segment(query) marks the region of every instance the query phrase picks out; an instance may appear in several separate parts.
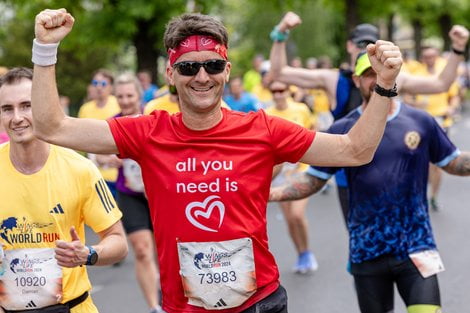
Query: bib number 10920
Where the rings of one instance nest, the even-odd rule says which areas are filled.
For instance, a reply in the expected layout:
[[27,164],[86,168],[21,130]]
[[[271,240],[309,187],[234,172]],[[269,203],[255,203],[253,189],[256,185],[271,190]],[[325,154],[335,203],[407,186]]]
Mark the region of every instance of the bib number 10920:
[[17,287],[36,287],[45,286],[47,281],[45,276],[36,276],[34,277],[18,277],[13,280],[15,281]]

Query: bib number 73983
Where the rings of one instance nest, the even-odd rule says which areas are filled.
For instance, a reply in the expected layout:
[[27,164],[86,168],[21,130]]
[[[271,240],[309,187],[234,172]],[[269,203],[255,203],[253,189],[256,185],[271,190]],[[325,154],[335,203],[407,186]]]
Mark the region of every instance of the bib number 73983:
[[196,306],[203,307],[208,310],[217,310],[231,308],[239,306],[243,303],[252,295],[256,292],[256,279],[252,240],[249,238],[242,238],[233,240],[217,242],[178,242],[178,251],[180,266],[180,273],[182,280],[185,296],[189,298],[188,303]]

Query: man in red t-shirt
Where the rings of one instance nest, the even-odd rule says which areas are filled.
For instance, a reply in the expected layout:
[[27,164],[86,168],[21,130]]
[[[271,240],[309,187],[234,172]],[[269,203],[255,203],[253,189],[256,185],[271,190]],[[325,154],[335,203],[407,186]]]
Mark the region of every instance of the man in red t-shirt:
[[55,62],[58,43],[70,32],[74,22],[73,17],[62,9],[42,11],[36,18],[33,58],[35,65],[32,102],[36,134],[45,140],[76,149],[93,153],[118,153],[121,158],[132,158],[140,164],[151,211],[161,270],[161,280],[164,310],[168,312],[206,312],[211,309],[226,312],[287,312],[287,298],[285,290],[279,285],[279,272],[274,259],[268,248],[266,221],[266,208],[273,166],[286,161],[328,166],[357,166],[370,161],[381,138],[394,89],[395,81],[402,62],[399,49],[390,42],[380,41],[367,47],[372,66],[377,73],[377,86],[362,117],[347,135],[332,135],[313,132],[288,121],[268,116],[262,111],[248,114],[226,110],[220,107],[224,86],[229,78],[231,64],[227,58],[228,35],[224,25],[213,17],[197,14],[186,14],[173,19],[167,26],[164,38],[170,61],[166,71],[169,83],[177,88],[181,112],[173,115],[158,110],[148,116],[116,118],[105,122],[97,120],[77,119],[65,116],[60,109],[55,82]]

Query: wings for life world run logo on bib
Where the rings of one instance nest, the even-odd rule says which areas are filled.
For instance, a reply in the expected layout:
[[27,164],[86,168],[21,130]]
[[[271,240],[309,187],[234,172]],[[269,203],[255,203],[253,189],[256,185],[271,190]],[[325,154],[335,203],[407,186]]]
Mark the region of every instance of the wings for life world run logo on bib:
[[230,258],[239,251],[242,249],[238,249],[232,252],[218,251],[215,247],[211,247],[209,253],[199,252],[194,257],[194,264],[198,270],[213,268],[217,268],[226,267],[231,265]]
[[[194,201],[187,204],[185,208],[185,214],[188,221],[194,226],[199,229],[210,232],[218,232],[223,223],[226,208],[221,197],[215,194],[219,193],[238,192],[238,182],[232,179],[234,167],[234,161],[230,160],[199,160],[196,158],[187,158],[187,159],[176,163],[175,168],[177,174],[174,176],[178,177],[179,173],[188,173],[195,177],[213,177],[207,181],[193,182],[180,182],[176,181],[176,194],[194,194],[195,198],[204,199],[201,201]],[[214,177],[216,172],[217,178]]]
[[43,229],[53,226],[52,222],[47,223],[39,222],[29,222],[26,217],[19,219],[15,217],[8,217],[0,222],[0,236],[4,241],[6,243],[10,245],[19,244],[29,244],[52,243],[60,239],[60,235],[55,232],[47,232]]
[[10,270],[15,274],[22,273],[35,272],[35,265],[37,264],[41,264],[49,261],[51,258],[44,260],[40,258],[31,258],[27,256],[26,254],[24,259],[16,258],[12,259],[9,265]]

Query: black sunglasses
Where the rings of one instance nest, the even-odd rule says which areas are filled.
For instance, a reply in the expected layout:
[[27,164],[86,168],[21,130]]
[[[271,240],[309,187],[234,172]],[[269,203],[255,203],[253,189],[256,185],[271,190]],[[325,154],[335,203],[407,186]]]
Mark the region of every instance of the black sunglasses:
[[283,90],[279,89],[278,89],[276,90],[271,90],[271,93],[275,94],[278,93],[283,93],[287,90],[285,89],[281,89]]
[[197,74],[202,66],[208,74],[219,74],[223,72],[228,61],[219,59],[211,60],[202,62],[190,61],[185,61],[179,62],[174,64],[173,67],[176,68],[179,74],[186,76],[193,76]]

